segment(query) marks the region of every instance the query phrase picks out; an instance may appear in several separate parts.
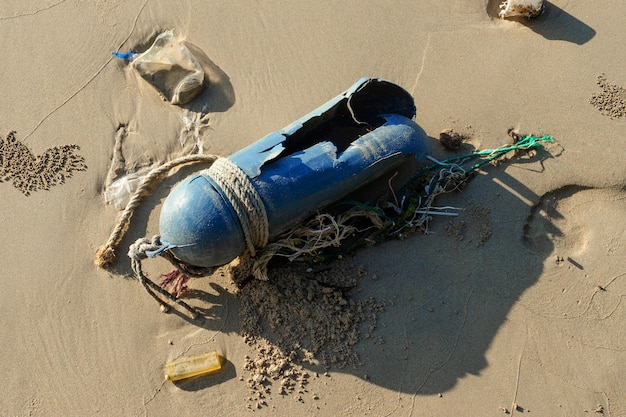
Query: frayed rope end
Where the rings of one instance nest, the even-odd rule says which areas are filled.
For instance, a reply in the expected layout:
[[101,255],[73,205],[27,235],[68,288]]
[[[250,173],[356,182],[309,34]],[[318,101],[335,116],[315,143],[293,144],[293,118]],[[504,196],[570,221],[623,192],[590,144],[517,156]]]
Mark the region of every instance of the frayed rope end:
[[260,262],[256,261],[253,265],[251,273],[254,278],[261,281],[269,281],[267,266],[267,262]]
[[114,250],[110,247],[105,245],[99,248],[96,254],[96,257],[94,262],[97,267],[103,268],[112,263],[115,258],[115,254]]

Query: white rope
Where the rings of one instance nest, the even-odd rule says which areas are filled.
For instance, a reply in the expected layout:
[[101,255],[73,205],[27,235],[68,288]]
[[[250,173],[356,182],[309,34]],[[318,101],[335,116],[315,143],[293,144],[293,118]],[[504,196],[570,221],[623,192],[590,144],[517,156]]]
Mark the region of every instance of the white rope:
[[269,235],[269,228],[267,215],[265,206],[258,193],[252,184],[249,178],[237,165],[227,158],[218,158],[209,169],[205,171],[215,182],[219,187],[224,195],[234,208],[241,225],[245,239],[247,248],[252,256],[255,256],[256,250],[262,248],[268,243]]

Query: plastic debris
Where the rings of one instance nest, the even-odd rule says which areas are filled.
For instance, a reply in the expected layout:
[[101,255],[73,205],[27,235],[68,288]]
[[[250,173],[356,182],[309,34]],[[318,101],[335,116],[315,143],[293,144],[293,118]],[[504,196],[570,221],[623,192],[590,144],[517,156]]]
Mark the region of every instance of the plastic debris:
[[227,158],[220,158],[209,169],[190,176],[172,190],[163,205],[160,220],[162,250],[168,249],[179,260],[189,265],[200,267],[216,267],[228,263],[248,249],[261,248],[270,240],[348,194],[412,159],[422,160],[428,151],[425,132],[411,119],[416,115],[412,96],[399,86],[384,80],[363,78],[345,92],[283,129],[272,133]]
[[131,51],[127,53],[116,52],[112,52],[110,53],[118,58],[123,59],[127,61],[132,61],[134,58],[136,54],[136,51],[132,50]]
[[207,374],[221,370],[221,357],[216,351],[204,354],[190,357],[185,357],[165,364],[165,379],[172,381],[176,381],[184,379]]
[[179,136],[179,140],[181,147],[185,145],[187,139],[191,139],[194,143],[198,153],[203,153],[203,149],[201,137],[202,133],[209,125],[209,115],[205,107],[201,112],[197,112],[187,109],[183,109],[182,120],[182,127]]
[[134,192],[138,187],[145,174],[147,173],[148,169],[143,169],[136,172],[133,172],[119,178],[110,184],[106,186],[104,193],[104,198],[105,202],[119,210],[123,210],[126,206]]
[[205,75],[201,66],[182,40],[176,38],[171,29],[157,36],[151,47],[139,55],[134,50],[127,53],[111,52],[114,56],[129,61],[139,75],[157,89],[164,98],[173,104],[185,104],[193,100],[203,90]]

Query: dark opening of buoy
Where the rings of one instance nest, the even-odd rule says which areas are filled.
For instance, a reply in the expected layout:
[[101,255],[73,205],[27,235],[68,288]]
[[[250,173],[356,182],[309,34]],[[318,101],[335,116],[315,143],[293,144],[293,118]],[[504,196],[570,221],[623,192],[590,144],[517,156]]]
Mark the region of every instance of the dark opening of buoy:
[[416,110],[413,99],[404,89],[387,81],[376,79],[370,79],[351,95],[338,102],[335,106],[319,116],[309,119],[293,134],[285,136],[285,140],[282,144],[284,149],[273,160],[307,149],[316,144],[324,141],[331,142],[336,148],[338,154],[342,152],[361,136],[380,127],[385,121],[381,116],[387,114],[395,114],[402,115],[408,118],[414,118]]

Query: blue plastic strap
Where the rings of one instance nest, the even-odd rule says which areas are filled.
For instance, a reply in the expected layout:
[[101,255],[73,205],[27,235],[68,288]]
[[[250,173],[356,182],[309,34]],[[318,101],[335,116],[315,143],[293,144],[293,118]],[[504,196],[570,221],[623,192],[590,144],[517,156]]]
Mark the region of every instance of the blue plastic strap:
[[162,242],[162,246],[159,248],[155,250],[149,250],[145,251],[146,255],[152,258],[156,258],[158,256],[163,252],[166,250],[171,248],[170,244],[166,242]]
[[118,58],[123,59],[128,61],[132,61],[134,56],[136,55],[136,52],[134,50],[130,50],[132,51],[126,53],[116,52],[112,52],[110,53]]

